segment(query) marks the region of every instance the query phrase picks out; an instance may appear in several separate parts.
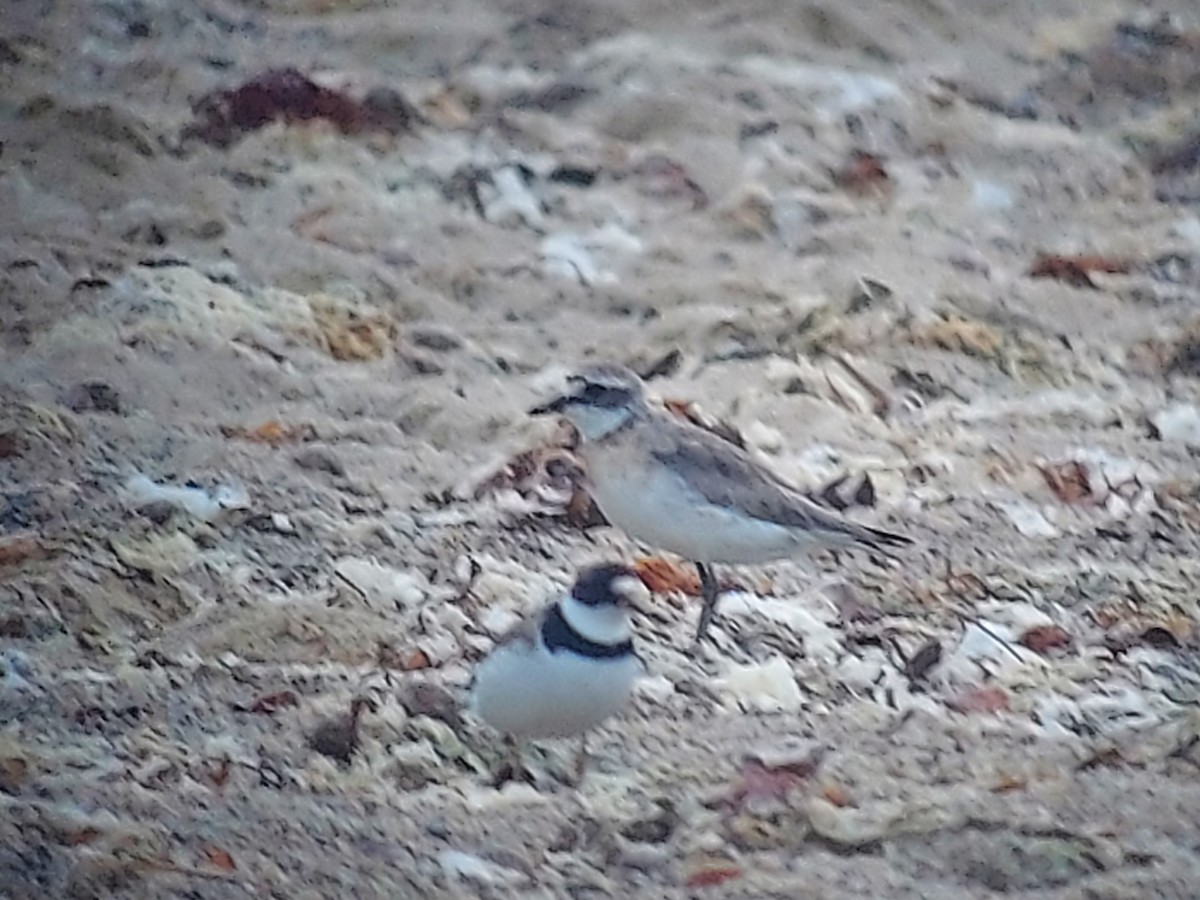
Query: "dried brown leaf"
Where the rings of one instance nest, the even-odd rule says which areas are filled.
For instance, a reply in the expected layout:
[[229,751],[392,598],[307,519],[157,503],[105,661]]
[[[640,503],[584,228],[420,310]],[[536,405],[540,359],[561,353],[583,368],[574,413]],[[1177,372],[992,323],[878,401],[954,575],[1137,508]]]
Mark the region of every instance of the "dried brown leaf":
[[1006,793],[1018,790],[1024,789],[1028,784],[1027,780],[1021,777],[1009,775],[1005,775],[994,785],[990,789],[992,793]]
[[1045,653],[1049,650],[1071,646],[1072,640],[1071,635],[1058,625],[1033,626],[1020,635],[1019,642],[1030,649],[1040,653]]
[[1010,706],[1008,694],[1000,687],[980,687],[965,691],[949,701],[948,705],[954,710],[964,713],[992,713],[1009,710]]
[[207,859],[212,865],[224,872],[231,872],[236,869],[236,865],[230,853],[226,850],[222,848],[214,846],[210,846],[205,848],[204,852]]
[[256,443],[263,443],[275,447],[288,443],[311,440],[316,437],[316,430],[311,424],[285,425],[277,420],[270,420],[257,426],[223,425],[219,428],[226,438],[243,440]]
[[183,130],[183,139],[195,139],[220,147],[228,147],[246,134],[278,120],[288,123],[311,120],[326,120],[345,135],[369,132],[397,134],[410,130],[420,119],[420,114],[397,92],[389,88],[374,88],[360,101],[343,92],[320,86],[294,68],[266,71],[235,88],[212,92],[200,98],[193,107],[196,119]]
[[404,657],[401,663],[401,668],[406,671],[414,671],[427,668],[432,664],[429,655],[422,650],[416,649]]
[[1068,283],[1077,287],[1096,289],[1097,285],[1090,277],[1092,273],[1127,274],[1132,267],[1128,261],[1097,255],[1064,255],[1041,253],[1035,259],[1029,273],[1032,278],[1050,278]]
[[685,886],[689,888],[718,886],[732,879],[740,877],[743,873],[742,867],[730,862],[713,862],[701,863],[690,870],[685,881]]
[[635,561],[634,570],[652,593],[680,593],[690,596],[701,596],[701,587],[698,575],[689,567],[662,557],[645,557]]

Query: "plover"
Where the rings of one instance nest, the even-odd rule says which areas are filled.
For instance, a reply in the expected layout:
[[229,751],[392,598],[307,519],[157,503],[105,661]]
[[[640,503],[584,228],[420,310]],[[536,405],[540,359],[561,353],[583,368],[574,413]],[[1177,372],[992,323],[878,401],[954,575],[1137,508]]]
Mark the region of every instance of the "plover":
[[716,610],[719,591],[712,564],[761,563],[793,556],[825,546],[861,546],[877,550],[910,544],[908,537],[857,524],[815,504],[727,440],[648,405],[640,377],[622,365],[604,364],[590,367],[568,378],[568,392],[530,411],[534,415],[557,413],[569,420],[580,434],[579,451],[586,465],[591,496],[608,521],[639,541],[683,556],[696,564],[702,587],[703,605],[695,640],[704,638]]
[[620,564],[602,564],[582,571],[568,595],[545,607],[501,637],[489,655],[477,666],[472,683],[469,708],[482,720],[514,739],[581,736],[581,747],[576,762],[576,776],[581,778],[586,760],[586,733],[624,707],[644,666],[633,648],[629,607],[646,588],[635,572]]

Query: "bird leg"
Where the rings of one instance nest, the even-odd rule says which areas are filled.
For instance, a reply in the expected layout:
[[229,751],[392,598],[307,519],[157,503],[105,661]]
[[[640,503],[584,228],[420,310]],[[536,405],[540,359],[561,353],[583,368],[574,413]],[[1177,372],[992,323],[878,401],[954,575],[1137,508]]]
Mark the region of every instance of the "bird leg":
[[574,762],[573,784],[576,788],[581,784],[586,771],[588,761],[587,742],[587,735],[585,732],[580,738],[580,742],[579,749]]
[[499,772],[496,776],[494,786],[499,787],[509,781],[530,781],[530,774],[523,763],[522,742],[517,738],[507,734],[504,739],[505,749],[504,759],[501,764]]
[[700,580],[703,603],[695,639],[696,644],[704,639],[715,614],[720,592],[719,586],[712,567],[706,563],[697,562],[696,567]]

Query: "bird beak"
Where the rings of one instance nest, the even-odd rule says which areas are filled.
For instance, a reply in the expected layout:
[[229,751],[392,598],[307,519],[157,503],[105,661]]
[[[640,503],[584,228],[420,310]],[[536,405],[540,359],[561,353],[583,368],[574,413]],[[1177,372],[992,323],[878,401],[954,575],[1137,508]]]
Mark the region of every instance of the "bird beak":
[[568,396],[560,396],[544,404],[539,405],[529,410],[529,415],[537,416],[553,413],[560,413],[568,404],[571,398]]

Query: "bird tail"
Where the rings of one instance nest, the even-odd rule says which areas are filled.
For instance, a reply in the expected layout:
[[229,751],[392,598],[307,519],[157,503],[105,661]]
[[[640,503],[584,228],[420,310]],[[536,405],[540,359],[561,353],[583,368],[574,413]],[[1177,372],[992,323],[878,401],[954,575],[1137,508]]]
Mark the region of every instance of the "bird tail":
[[837,518],[831,515],[826,523],[826,532],[832,543],[850,546],[859,545],[880,552],[890,554],[895,551],[913,544],[912,539],[900,534],[856,523],[847,519]]

